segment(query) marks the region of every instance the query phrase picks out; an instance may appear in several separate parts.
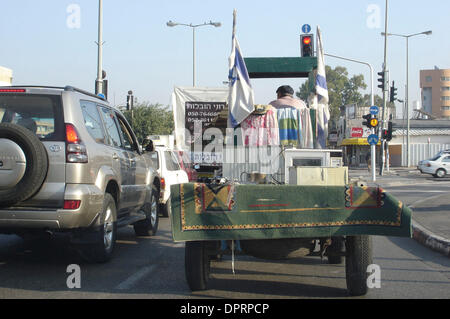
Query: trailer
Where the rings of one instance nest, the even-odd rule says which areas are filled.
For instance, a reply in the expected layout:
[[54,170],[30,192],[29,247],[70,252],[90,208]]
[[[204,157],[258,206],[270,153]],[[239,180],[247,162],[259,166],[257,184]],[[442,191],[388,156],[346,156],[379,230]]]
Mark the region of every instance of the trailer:
[[[313,150],[283,149],[281,169],[278,174],[265,174],[259,171],[260,167],[225,168],[232,176],[220,176],[205,183],[192,183],[172,186],[171,215],[173,238],[175,242],[185,242],[185,269],[188,286],[194,291],[207,289],[211,260],[220,255],[241,253],[263,259],[276,260],[309,256],[327,257],[329,264],[342,264],[345,260],[346,280],[349,294],[353,296],[365,295],[368,291],[367,283],[369,267],[372,263],[372,236],[388,236],[411,237],[411,210],[375,184],[369,187],[364,184],[349,183],[347,168],[342,166],[342,152],[338,150]],[[246,58],[245,62],[251,78],[291,78],[314,77],[317,61],[317,57],[291,58]]]

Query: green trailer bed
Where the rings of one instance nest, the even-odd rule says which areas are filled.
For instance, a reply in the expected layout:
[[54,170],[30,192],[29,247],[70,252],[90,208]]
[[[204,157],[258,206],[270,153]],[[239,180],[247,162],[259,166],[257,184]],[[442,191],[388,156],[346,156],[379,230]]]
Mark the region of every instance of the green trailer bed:
[[267,185],[210,185],[197,183],[173,185],[171,191],[172,197],[171,202],[173,239],[178,241],[247,240],[295,238],[318,238],[342,236],[369,235],[404,237],[411,237],[411,210],[380,188],[348,186],[342,187],[315,186]]

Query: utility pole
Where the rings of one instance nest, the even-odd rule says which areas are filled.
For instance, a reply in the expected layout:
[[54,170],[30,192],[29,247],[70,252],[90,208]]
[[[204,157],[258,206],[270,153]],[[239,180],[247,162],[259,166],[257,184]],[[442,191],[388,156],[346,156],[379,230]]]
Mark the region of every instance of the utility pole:
[[191,27],[193,30],[193,80],[192,78],[194,88],[196,85],[196,50],[195,46],[196,36],[195,29],[199,27],[206,26],[210,25],[216,27],[221,27],[221,23],[219,22],[213,22],[211,21],[208,23],[199,24],[197,25],[180,23],[174,22],[170,20],[170,21],[165,24],[169,27],[174,27],[180,25],[180,26],[184,26]]
[[99,7],[98,28],[98,43],[97,41],[98,49],[98,58],[97,77],[96,81],[95,92],[97,95],[103,93],[103,75],[102,58],[103,50],[102,52],[103,40],[103,33],[102,35],[103,29],[102,27],[103,23],[103,0],[99,0]]
[[[387,69],[388,71],[387,62],[387,58],[388,36],[388,0],[386,0],[385,19],[385,35],[384,54],[384,58],[383,71],[385,75],[385,79],[387,80],[387,83],[389,83],[387,79]],[[386,124],[387,100],[388,96],[387,95],[387,90],[389,90],[389,85],[385,86],[383,92],[383,103],[382,126],[382,130],[386,129]],[[382,159],[380,169],[380,176],[383,176],[383,170],[386,162],[385,149],[384,151],[385,145],[385,141],[386,140],[382,139],[381,147],[381,155]],[[380,137],[382,138],[382,133]]]
[[[374,95],[374,73],[372,65],[369,63],[357,60],[339,56],[330,54],[324,53],[325,56],[327,56],[343,60],[361,64],[368,66],[370,70],[371,92],[371,106],[374,106],[375,102]],[[371,159],[372,167],[371,165],[372,173],[372,181],[376,183],[376,145],[372,145],[371,148]],[[372,129],[372,134],[375,134],[375,129]]]

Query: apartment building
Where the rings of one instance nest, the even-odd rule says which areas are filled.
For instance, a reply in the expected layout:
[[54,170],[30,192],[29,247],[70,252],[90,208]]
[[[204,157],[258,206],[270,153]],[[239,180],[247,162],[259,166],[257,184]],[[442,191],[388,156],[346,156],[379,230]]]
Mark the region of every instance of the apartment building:
[[420,85],[422,92],[422,99],[423,111],[431,114],[437,117],[437,118],[450,120],[450,69],[440,69],[436,68],[433,70],[420,70]]
[[12,70],[0,66],[0,86],[8,86],[12,84],[13,74]]

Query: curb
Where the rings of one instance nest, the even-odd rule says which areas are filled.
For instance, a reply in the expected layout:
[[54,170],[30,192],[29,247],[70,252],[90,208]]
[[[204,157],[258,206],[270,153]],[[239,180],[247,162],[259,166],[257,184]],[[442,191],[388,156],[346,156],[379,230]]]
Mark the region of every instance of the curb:
[[413,237],[416,241],[429,248],[434,251],[438,252],[450,258],[450,240],[437,235],[427,230],[417,222],[413,221],[412,223]]

